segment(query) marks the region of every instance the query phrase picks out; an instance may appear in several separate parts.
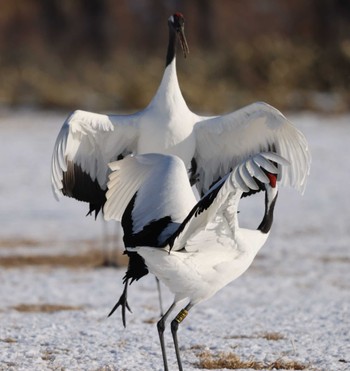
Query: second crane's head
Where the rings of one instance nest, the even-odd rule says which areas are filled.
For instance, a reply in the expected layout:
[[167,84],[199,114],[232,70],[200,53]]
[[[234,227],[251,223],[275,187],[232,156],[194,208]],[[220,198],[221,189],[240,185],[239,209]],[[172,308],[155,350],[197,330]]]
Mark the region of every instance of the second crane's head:
[[185,35],[184,31],[184,27],[185,21],[184,17],[181,13],[177,12],[175,13],[169,17],[168,22],[169,27],[170,31],[174,33],[178,39],[183,52],[185,58],[189,53],[189,49]]

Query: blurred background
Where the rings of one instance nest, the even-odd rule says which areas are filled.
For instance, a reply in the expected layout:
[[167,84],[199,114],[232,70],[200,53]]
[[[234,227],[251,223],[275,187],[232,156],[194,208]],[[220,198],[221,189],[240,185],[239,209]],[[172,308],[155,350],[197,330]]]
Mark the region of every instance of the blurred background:
[[182,12],[186,19],[186,32],[191,54],[185,61],[179,52],[177,62],[180,85],[190,108],[201,113],[215,113],[228,111],[256,100],[264,100],[283,110],[308,109],[334,113],[348,111],[350,103],[349,85],[350,79],[350,2],[346,0],[246,0],[242,1],[222,0],[74,0],[0,0],[0,105],[13,107],[26,106],[37,108],[70,110],[76,108],[106,111],[124,111],[142,108],[149,103],[160,81],[164,67],[168,35],[167,18],[176,11]]

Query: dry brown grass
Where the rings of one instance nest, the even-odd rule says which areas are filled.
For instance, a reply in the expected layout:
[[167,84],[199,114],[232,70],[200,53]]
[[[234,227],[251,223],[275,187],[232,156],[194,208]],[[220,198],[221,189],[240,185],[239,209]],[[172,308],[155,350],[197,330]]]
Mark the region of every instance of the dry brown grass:
[[208,351],[205,351],[198,354],[199,362],[195,365],[199,368],[204,369],[242,369],[265,370],[305,370],[307,366],[297,361],[291,360],[287,360],[280,358],[273,362],[269,363],[254,360],[252,358],[248,360],[243,360],[237,355],[231,352],[227,353],[223,353],[213,354]]
[[37,247],[42,245],[42,242],[39,241],[34,239],[26,238],[13,238],[11,239],[1,239],[0,242],[0,248],[12,248],[25,246],[26,247]]
[[6,337],[8,338],[0,339],[1,342],[10,343],[15,343],[18,341],[15,339],[10,337]]
[[97,370],[96,368],[96,371],[123,371],[127,369],[114,368],[116,367],[112,365],[105,365],[101,367],[100,366]]
[[[70,268],[86,267],[90,268],[108,265],[123,266],[127,265],[128,257],[123,255],[121,250],[115,249],[112,256],[108,257],[109,262],[106,262],[106,257],[105,253],[98,242],[94,240],[75,241],[74,246],[78,245],[84,247],[84,251],[78,254],[73,255],[61,253],[53,254],[50,251],[50,246],[54,246],[56,242],[48,241],[41,241],[23,238],[19,239],[0,239],[0,248],[10,249],[12,248],[28,248],[28,252],[24,249],[25,253],[21,254],[17,254],[0,256],[0,267],[9,268],[16,268],[24,266],[62,266]],[[38,248],[42,249],[42,253],[31,253],[31,248]],[[67,246],[67,251],[71,251],[70,246]]]
[[60,311],[64,311],[81,310],[84,308],[80,306],[73,306],[57,304],[19,304],[11,308],[19,312],[33,313],[37,312],[48,313]]
[[262,333],[257,335],[257,337],[260,337],[270,341],[277,341],[285,339],[285,336],[277,332],[264,332]]
[[55,352],[50,350],[45,350],[47,351],[44,351],[41,355],[42,360],[49,361],[53,361],[55,358]]
[[271,341],[277,341],[285,339],[285,336],[280,333],[276,332],[263,332],[259,333],[250,335],[234,335],[226,337],[228,339],[253,339],[262,338]]
[[159,316],[158,318],[156,317],[153,317],[143,320],[143,323],[150,324],[154,324],[158,322],[159,320]]
[[324,263],[340,263],[349,264],[350,262],[350,257],[348,256],[323,256],[319,259]]
[[84,254],[76,255],[72,256],[66,255],[53,255],[55,256],[45,255],[9,256],[0,257],[0,266],[7,268],[16,268],[24,266],[32,266],[36,265],[43,266],[63,266],[72,268],[83,267],[92,267],[101,266],[104,261],[104,257],[101,252],[95,251],[89,251]]

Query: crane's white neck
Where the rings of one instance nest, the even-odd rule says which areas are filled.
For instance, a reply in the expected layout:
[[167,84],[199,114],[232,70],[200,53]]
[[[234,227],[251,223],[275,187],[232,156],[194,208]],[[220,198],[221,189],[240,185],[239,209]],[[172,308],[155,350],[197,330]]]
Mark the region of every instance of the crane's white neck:
[[161,82],[155,95],[150,104],[150,106],[153,104],[159,106],[160,104],[178,109],[182,106],[187,107],[186,103],[183,97],[179,86],[177,74],[176,69],[176,58],[174,58],[170,64],[166,66]]

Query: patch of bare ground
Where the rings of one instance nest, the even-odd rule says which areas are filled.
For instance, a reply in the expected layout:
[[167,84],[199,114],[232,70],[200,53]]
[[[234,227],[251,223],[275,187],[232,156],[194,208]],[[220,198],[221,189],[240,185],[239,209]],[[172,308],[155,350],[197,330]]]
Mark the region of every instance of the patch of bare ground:
[[116,253],[113,262],[106,262],[106,257],[102,250],[89,250],[78,255],[66,255],[62,254],[52,255],[24,255],[2,256],[0,258],[0,266],[6,268],[16,268],[24,266],[62,266],[70,268],[87,267],[89,268],[113,265],[116,266],[125,266],[127,263],[127,258],[120,252]]
[[16,256],[18,255],[0,257],[0,266],[7,268],[16,268],[24,266],[33,266],[37,265],[44,266],[62,266],[74,268],[79,267],[93,267],[102,265],[104,258],[101,252],[97,251],[89,251],[82,254],[70,256],[72,255],[24,255]]
[[232,352],[224,353],[213,354],[208,351],[204,351],[198,354],[199,362],[195,364],[198,368],[203,369],[242,369],[265,370],[305,370],[308,366],[297,361],[280,358],[275,361],[269,363],[260,361],[257,361],[253,359],[246,360],[242,360],[239,356]]
[[[65,348],[53,349],[55,348],[49,348],[42,351],[41,352],[41,359],[45,361],[52,362],[54,361],[57,355],[62,354],[69,354],[70,352],[70,350]],[[51,368],[51,367],[47,369],[50,370],[64,370],[64,368],[58,368],[60,367]]]
[[160,319],[156,317],[153,317],[143,320],[143,323],[150,324],[154,324],[158,322],[159,320]]
[[115,366],[111,365],[105,365],[101,367],[100,366],[97,370],[96,368],[96,371],[123,371],[127,369],[124,369],[115,368]]
[[271,341],[277,341],[285,339],[285,336],[277,332],[263,332],[259,333],[250,335],[235,335],[225,337],[228,339],[253,339],[262,338]]
[[285,339],[284,335],[281,334],[277,332],[264,332],[262,333],[257,335],[257,337],[260,337],[270,341],[276,341]]
[[348,256],[323,256],[319,259],[324,263],[342,263],[349,264],[350,262],[350,257]]
[[84,308],[80,306],[73,306],[57,304],[20,304],[13,307],[12,308],[19,312],[25,312],[32,313],[37,312],[48,313],[60,311],[65,311],[80,310]]
[[[4,362],[4,365],[5,363],[7,367],[6,370],[16,370],[17,364],[14,362]],[[2,371],[3,369],[2,367],[0,370]]]
[[[74,255],[62,253],[62,242],[47,240],[40,240],[23,237],[25,238],[18,238],[0,239],[0,248],[9,249],[24,248],[20,254],[14,250],[14,254],[8,254],[0,256],[0,267],[11,268],[15,267],[39,265],[54,266],[62,266],[74,268],[79,267],[125,266],[128,262],[128,257],[123,254],[123,249],[114,248],[107,256],[105,249],[101,245],[101,241],[92,239],[90,240],[77,240],[64,242],[66,250],[70,252],[77,246],[81,247],[79,252]],[[103,244],[109,245],[114,241],[112,237],[104,239]],[[36,250],[34,254],[32,248],[42,248],[43,254],[40,250]],[[60,251],[54,252],[58,246]]]
[[16,339],[9,337],[7,337],[3,339],[0,338],[0,341],[6,343],[16,343],[17,341]]
[[47,361],[54,361],[55,357],[56,358],[55,354],[56,352],[51,350],[47,350],[43,352],[42,352],[41,356],[42,360]]
[[0,239],[0,248],[12,248],[25,246],[26,247],[34,247],[43,246],[42,242],[38,240],[27,238],[15,238],[13,239]]

